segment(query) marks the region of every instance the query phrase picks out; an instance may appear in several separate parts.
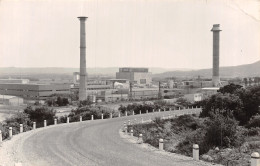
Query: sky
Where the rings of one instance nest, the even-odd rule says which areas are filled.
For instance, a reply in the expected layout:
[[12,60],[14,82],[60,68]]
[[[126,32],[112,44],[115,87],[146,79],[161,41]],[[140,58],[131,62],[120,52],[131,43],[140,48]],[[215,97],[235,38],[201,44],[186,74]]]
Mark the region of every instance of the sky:
[[0,0],[0,67],[79,67],[79,23],[78,16],[87,16],[86,26],[87,56],[87,67],[147,67],[180,68],[199,69],[212,67],[212,34],[211,29],[214,24],[219,24],[222,30],[220,34],[220,66],[232,66],[252,63],[260,60],[260,0],[254,0],[79,0]]

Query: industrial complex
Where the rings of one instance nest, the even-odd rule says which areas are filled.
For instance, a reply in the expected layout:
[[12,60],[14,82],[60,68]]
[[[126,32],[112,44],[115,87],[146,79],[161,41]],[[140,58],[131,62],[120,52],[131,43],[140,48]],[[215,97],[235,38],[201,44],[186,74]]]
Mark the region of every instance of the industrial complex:
[[14,105],[23,103],[24,100],[44,100],[54,94],[77,94],[79,98],[79,101],[90,99],[94,102],[104,102],[128,100],[153,99],[162,98],[172,98],[180,96],[185,96],[192,101],[199,101],[203,99],[203,94],[207,95],[216,93],[220,86],[227,84],[226,82],[220,81],[219,70],[219,42],[220,28],[219,24],[214,24],[211,30],[213,33],[213,65],[212,80],[210,81],[201,80],[200,78],[193,80],[175,81],[170,79],[165,82],[157,81],[153,81],[151,73],[148,68],[139,68],[127,67],[119,68],[119,71],[115,73],[115,77],[108,79],[91,79],[87,77],[86,62],[86,35],[85,24],[88,17],[78,17],[80,24],[80,71],[71,74],[72,80],[62,83],[46,83],[35,82],[31,83],[28,79],[0,79],[0,87],[1,103]]

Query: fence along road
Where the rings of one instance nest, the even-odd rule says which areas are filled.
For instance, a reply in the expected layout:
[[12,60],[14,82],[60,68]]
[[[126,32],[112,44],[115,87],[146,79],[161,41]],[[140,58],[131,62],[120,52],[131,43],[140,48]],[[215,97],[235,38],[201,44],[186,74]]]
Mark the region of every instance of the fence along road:
[[[132,116],[117,118],[102,120],[86,121],[47,127],[43,129],[37,129],[36,132],[30,133],[30,137],[21,137],[21,139],[17,139],[15,144],[19,144],[19,148],[16,149],[16,161],[21,162],[23,166],[44,166],[48,165],[63,166],[92,166],[96,165],[107,166],[123,166],[143,165],[146,166],[162,166],[179,165],[186,166],[207,165],[211,165],[200,162],[196,162],[190,158],[191,159],[181,159],[178,157],[164,155],[152,152],[152,151],[141,148],[133,144],[127,142],[121,138],[118,132],[125,121],[129,120],[145,118],[154,117],[157,115],[169,115],[169,113],[182,114],[183,112],[190,113],[191,110],[176,110],[176,111],[144,114]],[[199,112],[200,110],[196,108],[195,112]]]

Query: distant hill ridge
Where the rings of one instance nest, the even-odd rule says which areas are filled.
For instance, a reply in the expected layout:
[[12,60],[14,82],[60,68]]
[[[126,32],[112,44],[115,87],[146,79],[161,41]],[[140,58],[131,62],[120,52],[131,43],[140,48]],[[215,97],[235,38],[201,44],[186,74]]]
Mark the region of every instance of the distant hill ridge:
[[[260,61],[257,61],[257,62],[250,64],[248,64],[236,66],[220,67],[220,76],[223,77],[247,77],[260,76]],[[212,76],[212,68],[208,69],[204,69],[188,71],[171,71],[158,74],[155,74],[152,76],[157,77],[163,78],[170,77],[195,77],[200,76],[204,77],[209,78]]]
[[[79,68],[65,68],[57,67],[35,68],[26,68],[20,67],[22,68],[10,67],[6,67],[4,68],[0,68],[0,76],[3,75],[19,75],[50,74],[61,74],[72,75],[73,72],[75,72],[79,71]],[[195,77],[199,76],[209,78],[212,76],[212,69],[202,69],[198,70],[186,69],[185,68],[181,69],[175,69],[159,68],[151,67],[153,68],[149,68],[149,71],[153,73],[153,77],[165,78],[168,77]],[[255,62],[255,63],[236,66],[222,67],[220,67],[220,76],[223,77],[241,77],[260,76],[260,61]],[[98,67],[96,68],[87,68],[87,71],[89,75],[100,75],[115,76],[115,73],[119,71],[119,67],[108,67],[100,68],[102,67]]]
[[[26,75],[45,74],[61,74],[72,75],[73,72],[79,72],[79,68],[69,68],[55,67],[35,68],[15,67],[7,67],[3,68],[0,68],[0,75]],[[117,71],[119,71],[119,67],[107,67],[101,68],[103,67],[99,67],[95,68],[87,68],[87,73],[90,75],[104,75],[115,76]],[[169,69],[161,68],[157,68],[153,67],[155,68],[149,68],[149,72],[151,72],[154,74],[162,73],[167,71],[178,70],[176,69]],[[179,70],[192,70],[190,69],[178,69]]]

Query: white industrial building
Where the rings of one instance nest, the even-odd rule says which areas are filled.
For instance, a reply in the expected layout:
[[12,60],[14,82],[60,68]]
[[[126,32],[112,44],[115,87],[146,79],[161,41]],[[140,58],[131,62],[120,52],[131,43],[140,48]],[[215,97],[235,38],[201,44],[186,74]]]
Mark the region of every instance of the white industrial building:
[[0,104],[7,105],[11,105],[16,106],[25,104],[24,103],[23,98],[15,96],[5,95],[0,95]]

